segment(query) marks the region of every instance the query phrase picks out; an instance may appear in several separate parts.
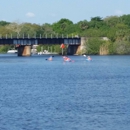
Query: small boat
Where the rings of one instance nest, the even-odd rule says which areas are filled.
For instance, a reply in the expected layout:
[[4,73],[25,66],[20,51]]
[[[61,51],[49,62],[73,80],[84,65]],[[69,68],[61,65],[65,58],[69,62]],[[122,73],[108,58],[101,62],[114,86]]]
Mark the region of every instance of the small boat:
[[15,50],[8,50],[7,53],[17,53],[19,51]]

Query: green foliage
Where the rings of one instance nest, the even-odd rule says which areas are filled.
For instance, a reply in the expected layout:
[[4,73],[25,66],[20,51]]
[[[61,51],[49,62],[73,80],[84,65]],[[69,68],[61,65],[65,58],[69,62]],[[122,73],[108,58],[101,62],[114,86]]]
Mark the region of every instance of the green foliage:
[[115,54],[130,54],[130,42],[124,41],[117,41],[119,42],[115,42],[113,46],[113,47]]
[[65,19],[62,19],[56,23],[55,23],[52,25],[53,29],[55,32],[60,34],[61,33],[66,34],[67,33],[66,29],[69,28],[67,27],[73,24],[73,22],[69,20],[64,18]]
[[99,16],[95,17],[93,17],[92,16],[91,21],[102,21],[102,18]]
[[113,45],[114,47],[113,42],[109,41],[108,46],[109,53],[110,55],[115,54],[115,51]]
[[82,21],[81,21],[76,24],[78,25],[80,30],[82,31],[86,30],[89,26],[88,24],[90,23],[86,20]]
[[5,26],[9,24],[10,24],[10,22],[2,21],[0,21],[0,26]]
[[27,23],[24,23],[20,33],[22,38],[24,34],[24,37],[29,37],[27,36],[32,37],[36,37],[34,36],[39,37],[40,37],[41,29],[40,25]]
[[87,48],[86,46],[86,50],[87,54],[92,54],[96,55],[99,54],[100,47],[103,43],[103,40],[100,39],[96,37],[94,38],[89,38],[86,44]]
[[119,17],[117,16],[110,16],[105,18],[104,17],[104,22],[111,28],[115,27],[117,25],[115,24],[121,23],[121,21]]
[[60,45],[54,45],[50,44],[52,45],[41,45],[37,46],[37,52],[42,52],[43,50],[43,53],[45,49],[46,50],[49,52],[61,53],[61,50]]
[[55,32],[54,32],[51,24],[46,23],[42,25],[41,28],[41,33],[45,36],[47,34],[52,34],[56,35]]
[[106,37],[108,37],[113,43],[116,39],[116,29],[114,28],[109,28],[107,32]]
[[7,53],[7,52],[11,47],[12,46],[6,45],[1,45],[0,48],[0,53]]
[[130,27],[130,21],[129,23],[130,19],[130,14],[126,15],[124,15],[120,17],[120,18],[122,22],[123,23],[128,26]]

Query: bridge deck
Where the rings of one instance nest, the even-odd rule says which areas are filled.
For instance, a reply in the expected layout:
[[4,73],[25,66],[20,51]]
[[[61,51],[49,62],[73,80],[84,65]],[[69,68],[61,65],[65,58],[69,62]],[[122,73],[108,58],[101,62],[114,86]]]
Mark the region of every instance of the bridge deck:
[[81,39],[79,38],[1,38],[0,41],[0,45],[6,45],[4,44],[12,45],[10,44],[21,45],[32,45],[47,44],[61,44],[63,43],[69,45],[80,45],[81,41]]

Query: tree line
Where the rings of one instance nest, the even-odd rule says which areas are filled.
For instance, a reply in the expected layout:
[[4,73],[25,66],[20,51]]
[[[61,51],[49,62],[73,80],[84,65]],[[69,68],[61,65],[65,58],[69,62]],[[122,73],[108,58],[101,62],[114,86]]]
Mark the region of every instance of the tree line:
[[[92,17],[90,21],[84,20],[74,23],[70,20],[65,18],[63,18],[58,21],[51,24],[47,23],[44,23],[41,25],[33,23],[28,23],[12,22],[12,23],[5,21],[0,21],[0,37],[7,37],[5,36],[12,37],[17,37],[15,36],[22,37],[28,37],[28,35],[31,37],[40,37],[38,36],[45,37],[61,37],[62,35],[66,36],[83,37],[87,37],[86,46],[84,52],[84,53],[89,54],[130,54],[130,14],[126,15],[118,16],[109,16],[105,18],[101,18],[100,16],[94,17]],[[4,50],[4,52],[6,47],[1,46],[3,47],[0,47],[0,51]],[[105,37],[109,39],[110,40],[104,40],[101,38]]]

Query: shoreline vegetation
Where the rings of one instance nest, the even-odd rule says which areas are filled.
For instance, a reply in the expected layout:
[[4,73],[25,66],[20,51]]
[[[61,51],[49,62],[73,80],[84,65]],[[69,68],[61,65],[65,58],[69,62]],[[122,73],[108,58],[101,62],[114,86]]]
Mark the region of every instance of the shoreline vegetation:
[[[65,18],[60,19],[59,21],[51,24],[47,23],[43,23],[42,25],[29,23],[12,22],[12,23],[5,21],[0,21],[0,38],[8,36],[17,37],[15,36],[23,37],[23,33],[25,38],[26,36],[34,37],[34,35],[37,37],[41,36],[42,37],[59,37],[66,36],[71,37],[69,36],[78,37],[85,37],[87,38],[86,42],[84,46],[84,51],[83,49],[82,54],[97,55],[129,55],[130,53],[130,21],[130,14],[127,15],[117,16],[109,16],[105,18],[101,18],[100,16],[92,17],[90,21],[84,20],[74,23],[70,20]],[[48,52],[55,52],[59,54],[61,53],[61,49],[59,45],[49,45],[51,46],[44,45],[40,45],[36,48],[38,53],[39,52],[40,52],[42,47],[43,50],[48,50]],[[7,53],[8,50],[13,49],[16,47],[13,45],[0,45],[0,53]]]

